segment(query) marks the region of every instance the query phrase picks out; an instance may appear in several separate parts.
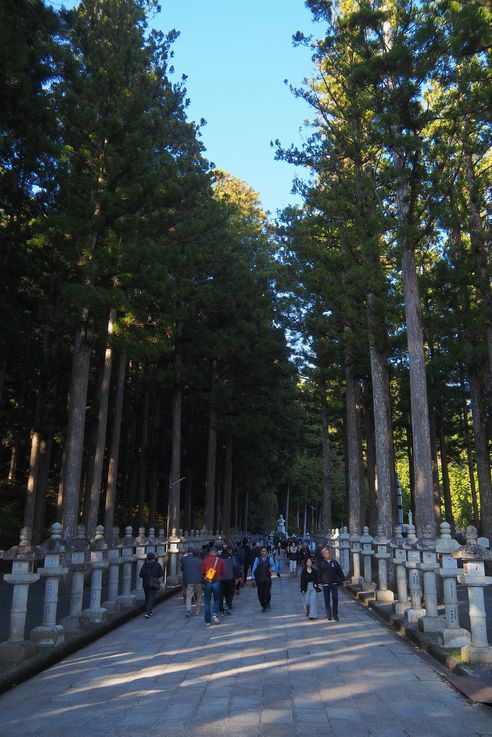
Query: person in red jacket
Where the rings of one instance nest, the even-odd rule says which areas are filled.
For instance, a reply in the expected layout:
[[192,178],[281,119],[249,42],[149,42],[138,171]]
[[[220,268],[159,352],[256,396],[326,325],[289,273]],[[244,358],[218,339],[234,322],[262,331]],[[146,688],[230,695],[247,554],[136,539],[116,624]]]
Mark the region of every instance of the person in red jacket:
[[[202,562],[201,570],[204,581],[204,615],[206,627],[212,623],[216,624],[220,624],[219,609],[221,598],[221,581],[224,570],[224,561],[218,557],[218,548],[216,547],[211,550],[209,554]],[[214,600],[212,609],[211,605],[212,595]]]

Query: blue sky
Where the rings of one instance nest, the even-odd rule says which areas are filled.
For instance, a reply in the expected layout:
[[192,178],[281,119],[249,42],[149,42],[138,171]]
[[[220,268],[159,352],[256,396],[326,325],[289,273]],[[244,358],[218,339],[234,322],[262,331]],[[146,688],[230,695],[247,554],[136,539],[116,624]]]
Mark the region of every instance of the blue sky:
[[[163,0],[161,13],[153,19],[152,25],[164,31],[174,28],[181,33],[173,47],[175,76],[188,75],[186,85],[190,101],[189,118],[195,120],[205,119],[207,123],[202,135],[207,157],[217,166],[246,181],[259,193],[264,207],[272,213],[296,200],[290,193],[295,174],[302,174],[291,165],[275,161],[270,142],[278,138],[284,145],[299,144],[307,135],[302,122],[313,113],[303,101],[295,98],[284,83],[284,78],[296,86],[313,73],[310,52],[303,47],[292,48],[291,38],[297,30],[318,35],[322,29],[311,22],[311,15],[303,0],[168,0]],[[64,6],[73,7],[77,2],[68,0]],[[61,4],[54,0],[50,4],[59,8]]]

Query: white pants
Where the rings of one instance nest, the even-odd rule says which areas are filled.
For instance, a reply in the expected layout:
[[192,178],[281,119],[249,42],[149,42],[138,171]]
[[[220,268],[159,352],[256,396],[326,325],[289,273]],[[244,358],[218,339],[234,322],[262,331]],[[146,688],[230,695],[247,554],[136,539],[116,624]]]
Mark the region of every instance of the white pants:
[[306,612],[310,619],[317,619],[317,593],[312,582],[309,582],[307,586],[307,591],[303,595],[304,603],[306,607]]
[[297,561],[295,560],[290,560],[289,563],[289,569],[290,573],[296,575],[297,573]]

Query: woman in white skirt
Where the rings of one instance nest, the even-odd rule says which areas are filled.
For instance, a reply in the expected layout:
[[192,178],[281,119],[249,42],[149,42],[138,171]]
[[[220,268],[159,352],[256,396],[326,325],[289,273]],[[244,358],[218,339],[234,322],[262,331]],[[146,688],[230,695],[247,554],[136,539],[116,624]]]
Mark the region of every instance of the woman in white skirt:
[[303,596],[306,616],[310,619],[317,619],[317,600],[316,596],[319,589],[318,576],[317,572],[313,567],[313,563],[311,558],[307,558],[303,569],[301,573],[300,585],[301,593]]

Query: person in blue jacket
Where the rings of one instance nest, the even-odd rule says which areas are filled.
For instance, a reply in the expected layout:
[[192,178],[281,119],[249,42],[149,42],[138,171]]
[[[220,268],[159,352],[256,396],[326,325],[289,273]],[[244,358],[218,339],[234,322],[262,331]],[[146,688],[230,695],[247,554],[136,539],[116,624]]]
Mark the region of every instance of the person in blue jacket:
[[270,609],[272,576],[276,569],[275,563],[271,555],[268,554],[266,547],[262,547],[259,556],[255,558],[252,568],[252,577],[256,583],[257,593],[260,604],[262,608],[263,613]]

